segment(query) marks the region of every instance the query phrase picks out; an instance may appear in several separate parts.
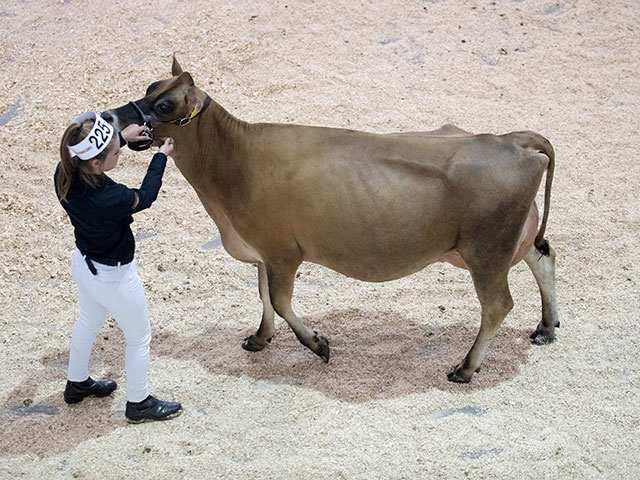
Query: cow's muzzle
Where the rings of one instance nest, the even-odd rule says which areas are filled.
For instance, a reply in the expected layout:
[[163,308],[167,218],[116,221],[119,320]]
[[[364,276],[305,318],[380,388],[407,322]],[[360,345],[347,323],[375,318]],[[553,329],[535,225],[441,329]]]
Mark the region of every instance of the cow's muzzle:
[[133,108],[136,112],[139,117],[140,123],[144,128],[140,135],[148,136],[148,140],[144,140],[133,142],[128,142],[129,148],[135,151],[142,151],[148,149],[152,146],[154,137],[153,134],[152,121],[152,117],[144,113],[138,106],[135,102],[131,101],[129,103]]

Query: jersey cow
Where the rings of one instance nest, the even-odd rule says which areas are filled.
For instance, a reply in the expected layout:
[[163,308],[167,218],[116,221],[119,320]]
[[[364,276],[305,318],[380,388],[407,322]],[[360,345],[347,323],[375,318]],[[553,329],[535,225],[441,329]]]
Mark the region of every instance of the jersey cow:
[[[234,259],[258,264],[260,297],[263,305],[262,321],[256,333],[246,338],[242,347],[253,352],[263,349],[274,335],[274,313],[284,318],[301,343],[328,362],[331,353],[328,340],[303,324],[290,306],[298,267],[304,260],[320,264],[353,278],[374,282],[390,281],[418,271],[433,262],[446,261],[469,270],[481,305],[481,324],[477,338],[465,358],[448,375],[449,381],[468,382],[480,367],[488,344],[513,304],[507,280],[510,267],[524,258],[534,274],[542,296],[542,319],[531,337],[537,345],[552,342],[557,321],[554,271],[555,255],[544,237],[554,165],[554,149],[542,135],[525,131],[498,135],[486,134],[474,135],[450,125],[431,132],[375,134],[343,129],[288,124],[248,123],[235,117],[195,86],[191,75],[181,69],[174,55],[171,78],[152,83],[143,98],[102,114],[120,130],[132,123],[148,123],[157,138],[172,137],[175,141],[174,162],[193,188],[219,230],[223,246]],[[539,228],[535,198],[545,171],[544,209]]]

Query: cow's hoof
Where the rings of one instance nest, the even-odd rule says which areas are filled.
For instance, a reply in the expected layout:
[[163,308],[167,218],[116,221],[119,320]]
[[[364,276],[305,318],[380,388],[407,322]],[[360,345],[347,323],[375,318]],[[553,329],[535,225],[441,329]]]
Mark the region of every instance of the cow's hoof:
[[[447,374],[448,380],[455,383],[469,383],[471,379],[471,375],[465,375],[462,368],[460,366],[456,366],[451,372]],[[478,369],[475,371],[479,371],[479,367]]]
[[550,344],[554,342],[556,337],[553,329],[549,329],[541,327],[539,327],[530,335],[531,343],[535,345],[546,345]]
[[555,335],[550,335],[535,331],[530,336],[532,345],[539,345],[537,346],[552,344],[555,340]]
[[555,341],[555,328],[560,328],[560,322],[554,319],[552,327],[546,327],[541,321],[538,325],[535,331],[530,335],[531,343],[535,345],[547,345]]
[[315,353],[323,359],[325,363],[328,363],[330,358],[330,352],[329,341],[326,337],[314,335],[313,339],[316,343],[316,347],[314,350]]
[[[265,348],[266,343],[262,343],[256,340],[258,338],[254,335],[245,338],[243,343],[242,348],[248,351],[255,352],[259,351]],[[271,342],[271,339],[268,339],[267,342]]]

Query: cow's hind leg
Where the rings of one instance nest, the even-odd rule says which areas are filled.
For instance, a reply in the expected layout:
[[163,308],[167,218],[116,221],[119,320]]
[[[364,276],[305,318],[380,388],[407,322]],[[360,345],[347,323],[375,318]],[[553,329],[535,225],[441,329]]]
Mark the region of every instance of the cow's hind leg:
[[263,263],[258,263],[259,287],[259,292],[263,307],[263,313],[260,326],[256,333],[246,338],[242,344],[242,348],[249,351],[257,351],[261,350],[269,343],[270,343],[275,331],[274,320],[275,316],[275,312],[271,303],[269,291],[269,285],[266,267]]
[[462,362],[447,375],[450,381],[461,383],[469,382],[473,374],[479,370],[485,355],[487,347],[504,319],[513,307],[513,301],[509,291],[507,280],[508,267],[501,272],[495,272],[479,270],[482,274],[475,274],[472,268],[471,272],[482,310],[481,325],[478,335],[473,345]]
[[289,260],[281,262],[275,262],[267,264],[269,288],[272,303],[275,310],[280,316],[284,318],[294,332],[300,342],[319,356],[326,362],[329,362],[330,352],[329,343],[328,339],[311,330],[300,321],[294,312],[291,306],[295,274],[300,262],[293,262]]
[[560,326],[557,309],[555,287],[555,253],[547,243],[544,249],[538,250],[534,245],[525,257],[525,261],[532,271],[540,290],[542,305],[542,319],[536,329],[530,336],[533,344],[542,345],[550,343],[555,340],[555,328]]

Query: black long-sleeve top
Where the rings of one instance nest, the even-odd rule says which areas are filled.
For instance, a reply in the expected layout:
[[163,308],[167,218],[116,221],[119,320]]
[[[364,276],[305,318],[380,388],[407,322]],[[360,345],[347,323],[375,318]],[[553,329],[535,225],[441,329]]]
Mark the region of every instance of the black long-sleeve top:
[[[68,214],[72,223],[77,247],[86,257],[97,262],[108,265],[126,264],[133,260],[135,251],[135,241],[130,225],[133,221],[132,214],[150,207],[157,197],[168,158],[162,153],[158,152],[153,157],[149,165],[147,172],[139,189],[132,189],[122,184],[117,183],[107,176],[103,175],[97,188],[93,188],[77,178],[72,184],[65,201],[60,203]],[[54,177],[54,186],[59,173],[60,164],[58,164]]]

